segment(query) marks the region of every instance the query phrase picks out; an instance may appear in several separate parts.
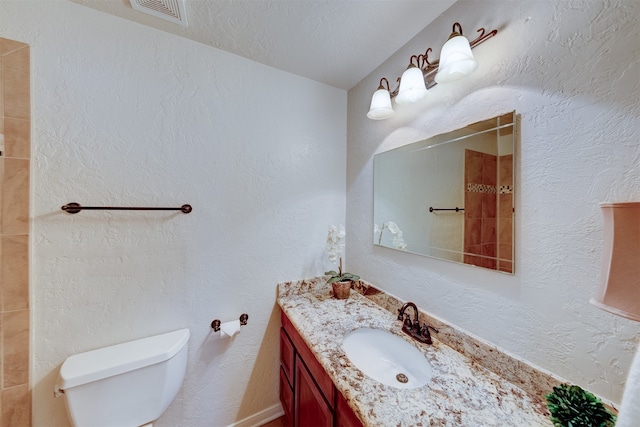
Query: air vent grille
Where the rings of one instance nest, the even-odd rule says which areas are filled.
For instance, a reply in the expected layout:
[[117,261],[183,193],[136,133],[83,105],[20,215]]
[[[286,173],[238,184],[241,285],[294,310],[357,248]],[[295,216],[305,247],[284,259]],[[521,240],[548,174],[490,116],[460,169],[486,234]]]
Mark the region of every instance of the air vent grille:
[[186,27],[187,23],[184,0],[130,0],[131,6],[135,9],[153,16],[161,18],[171,22],[179,24]]

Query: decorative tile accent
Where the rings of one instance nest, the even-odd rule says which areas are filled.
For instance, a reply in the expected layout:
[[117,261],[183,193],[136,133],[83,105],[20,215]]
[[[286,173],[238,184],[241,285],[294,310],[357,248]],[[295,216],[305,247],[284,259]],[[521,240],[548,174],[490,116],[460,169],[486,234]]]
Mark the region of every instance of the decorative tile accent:
[[510,185],[501,185],[499,188],[499,194],[512,194],[513,192],[513,187]]
[[496,191],[496,186],[484,184],[467,183],[467,192],[481,193],[492,194],[496,194],[497,190]]

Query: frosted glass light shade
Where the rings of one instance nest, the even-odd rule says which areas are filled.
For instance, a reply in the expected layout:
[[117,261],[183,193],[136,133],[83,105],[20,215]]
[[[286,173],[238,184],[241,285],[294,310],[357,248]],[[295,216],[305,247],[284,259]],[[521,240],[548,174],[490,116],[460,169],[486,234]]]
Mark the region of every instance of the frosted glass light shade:
[[424,98],[428,94],[425,83],[423,74],[421,70],[415,66],[411,66],[402,74],[398,94],[395,99],[398,104],[407,104],[416,102]]
[[449,39],[443,46],[441,52],[438,71],[434,79],[438,83],[445,83],[454,81],[469,75],[477,68],[477,62],[473,56],[469,42],[465,36],[458,35]]
[[369,112],[367,113],[367,117],[374,120],[381,120],[386,119],[392,117],[395,113],[392,107],[390,94],[389,91],[383,88],[380,88],[374,92],[372,98]]
[[640,202],[625,202],[621,203],[600,203],[604,219],[604,240],[603,263],[600,286],[590,302],[600,308],[620,316],[634,320],[640,321]]

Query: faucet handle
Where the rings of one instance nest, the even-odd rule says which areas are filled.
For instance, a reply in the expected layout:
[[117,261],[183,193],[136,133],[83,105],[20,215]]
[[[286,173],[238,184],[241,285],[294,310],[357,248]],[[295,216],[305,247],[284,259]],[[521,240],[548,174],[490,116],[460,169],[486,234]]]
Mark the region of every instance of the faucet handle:
[[403,322],[403,326],[409,330],[412,330],[413,326],[413,322],[411,320],[410,316],[407,314],[403,315],[405,316]]
[[430,333],[429,330],[430,329],[437,333],[440,332],[435,328],[431,326],[430,326],[425,322],[423,326],[420,328],[419,333],[423,339],[423,341],[427,344],[432,344],[432,338]]
[[431,335],[429,331],[429,329],[439,334],[439,330],[429,325],[425,322],[419,332],[423,337],[427,339],[429,344],[431,343]]

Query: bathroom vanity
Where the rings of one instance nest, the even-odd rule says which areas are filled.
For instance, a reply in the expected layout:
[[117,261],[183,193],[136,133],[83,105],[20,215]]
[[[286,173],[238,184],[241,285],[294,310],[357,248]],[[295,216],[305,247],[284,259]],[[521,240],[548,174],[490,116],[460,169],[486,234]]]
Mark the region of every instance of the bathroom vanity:
[[280,352],[281,358],[280,381],[280,397],[285,413],[285,425],[328,427],[361,427],[362,423],[349,407],[345,398],[336,388],[333,382],[315,357],[284,312],[281,313],[282,326],[280,334]]
[[[278,303],[282,310],[280,390],[281,400],[288,419],[287,425],[342,426],[407,426],[416,425],[447,426],[551,426],[544,401],[531,395],[438,340],[436,335],[431,346],[413,340],[401,332],[402,324],[394,314],[357,292],[351,292],[350,299],[340,300],[332,298],[331,289],[322,278],[278,284]],[[433,369],[433,374],[428,383],[422,387],[404,389],[380,383],[366,375],[354,365],[345,352],[342,341],[348,334],[361,328],[370,328],[388,331],[406,340],[420,350]]]

